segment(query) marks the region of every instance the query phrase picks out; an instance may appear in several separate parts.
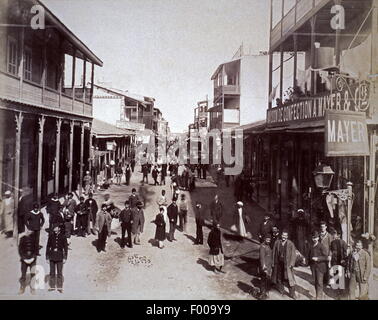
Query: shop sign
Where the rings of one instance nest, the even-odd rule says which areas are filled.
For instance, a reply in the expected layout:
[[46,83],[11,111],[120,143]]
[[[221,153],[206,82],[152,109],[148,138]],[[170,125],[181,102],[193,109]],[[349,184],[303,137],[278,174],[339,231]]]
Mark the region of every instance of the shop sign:
[[340,77],[335,80],[334,90],[320,96],[311,97],[303,100],[285,105],[281,107],[272,108],[267,111],[267,124],[272,126],[296,124],[299,122],[304,122],[310,120],[320,120],[324,119],[326,110],[333,110],[347,112],[369,112],[370,84],[365,81],[349,84],[344,78]]
[[369,155],[369,147],[368,134],[366,122],[366,117],[365,113],[359,112],[344,112],[332,110],[327,110],[325,116],[325,157],[346,156],[365,156]]
[[113,141],[109,142],[106,142],[106,146],[108,151],[114,151],[116,148],[116,143]]

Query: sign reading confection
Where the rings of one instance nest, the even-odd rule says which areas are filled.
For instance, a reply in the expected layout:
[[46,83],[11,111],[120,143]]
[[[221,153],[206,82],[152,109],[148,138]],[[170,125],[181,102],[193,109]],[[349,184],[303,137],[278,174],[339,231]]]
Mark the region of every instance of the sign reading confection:
[[283,106],[270,109],[267,112],[267,122],[268,126],[283,126],[290,127],[291,124],[305,126],[307,121],[323,120],[327,110],[333,110],[347,112],[364,112],[368,114],[370,105],[369,101],[370,97],[370,84],[365,81],[357,82],[350,84],[343,77],[338,77],[334,82],[334,90],[314,97],[301,98],[297,101],[284,104]]
[[369,155],[369,144],[365,113],[359,112],[348,112],[331,110],[327,110],[325,114],[325,156],[329,157],[340,156],[365,156]]

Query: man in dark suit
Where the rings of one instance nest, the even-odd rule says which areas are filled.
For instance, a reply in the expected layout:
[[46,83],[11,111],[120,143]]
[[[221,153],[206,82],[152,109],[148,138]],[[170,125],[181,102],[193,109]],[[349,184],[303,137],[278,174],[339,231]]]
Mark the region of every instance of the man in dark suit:
[[32,198],[30,194],[26,195],[24,190],[20,190],[21,195],[19,200],[18,209],[18,220],[17,218],[18,225],[18,232],[19,234],[24,232],[25,230],[25,217],[26,213],[30,211],[32,206]]
[[140,234],[144,232],[143,231],[145,220],[143,208],[143,203],[140,201],[138,201],[135,208],[132,209],[132,222],[133,220],[132,227],[132,234],[134,238],[133,242],[137,245],[140,245]]
[[125,201],[125,207],[121,212],[119,218],[119,220],[121,224],[122,235],[121,242],[121,247],[124,248],[125,246],[125,234],[127,230],[127,246],[131,248],[133,247],[131,234],[133,221],[132,218],[132,210],[129,205],[129,200]]
[[55,193],[50,200],[49,200],[47,205],[46,208],[47,213],[49,217],[49,229],[51,228],[53,217],[59,213],[59,208],[61,204],[60,204],[57,193],[56,195]]
[[60,293],[63,293],[63,265],[67,259],[68,247],[67,239],[64,233],[61,229],[61,225],[55,223],[52,227],[52,232],[50,232],[46,248],[46,258],[50,263],[50,268],[49,291],[53,291],[57,288]]
[[316,294],[316,300],[323,300],[323,287],[324,275],[327,271],[328,267],[327,268],[328,258],[328,253],[326,248],[319,240],[320,237],[318,232],[314,231],[312,235],[312,239],[313,243],[309,250],[308,261],[314,278]]
[[88,213],[87,232],[88,236],[91,232],[91,221],[92,223],[92,230],[94,230],[95,229],[96,217],[98,211],[98,207],[97,203],[95,199],[93,199],[93,194],[90,192],[88,196],[88,199],[85,200],[85,205],[87,208]]
[[136,195],[136,190],[134,187],[132,190],[132,193],[129,198],[129,202],[130,208],[135,208],[139,200],[139,198],[137,194]]
[[295,278],[293,269],[295,265],[297,257],[296,254],[296,249],[294,243],[288,239],[289,235],[287,230],[283,230],[281,234],[281,238],[274,243],[273,249],[272,282],[277,285],[278,290],[283,296],[284,292],[284,282],[287,282],[289,289],[289,295],[292,299],[296,299],[295,290]]
[[272,268],[273,258],[272,250],[270,246],[271,239],[271,235],[267,234],[264,238],[262,243],[260,246],[259,254],[260,266],[260,275],[261,279],[260,288],[260,299],[266,299],[270,296],[268,296],[270,288],[270,280],[272,272]]
[[25,224],[28,230],[33,231],[34,231],[34,235],[35,243],[37,250],[37,254],[39,257],[39,249],[42,247],[39,245],[40,239],[40,232],[45,222],[44,216],[40,210],[38,203],[33,205],[33,210],[29,212],[26,213],[25,218]]
[[264,220],[260,225],[259,232],[259,236],[260,242],[263,242],[265,237],[267,236],[271,237],[274,224],[271,220],[270,218],[270,214],[269,213],[265,213],[264,216]]
[[205,218],[204,214],[204,210],[201,203],[197,203],[196,206],[195,211],[196,231],[196,239],[194,243],[194,244],[201,245],[203,244],[203,230],[202,228],[204,224],[204,220]]
[[167,213],[169,220],[169,226],[170,226],[169,230],[168,241],[172,242],[173,240],[176,241],[177,241],[174,237],[174,235],[177,223],[178,215],[178,207],[175,199],[173,199],[171,204],[169,205],[167,209]]

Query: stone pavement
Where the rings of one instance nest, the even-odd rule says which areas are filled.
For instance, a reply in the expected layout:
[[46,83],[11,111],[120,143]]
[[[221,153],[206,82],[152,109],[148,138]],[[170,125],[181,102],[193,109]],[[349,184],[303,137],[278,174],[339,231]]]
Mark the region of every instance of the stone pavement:
[[[157,299],[255,299],[248,293],[260,283],[257,276],[258,248],[256,242],[239,239],[228,230],[232,224],[232,211],[235,200],[232,187],[227,188],[224,184],[217,187],[210,176],[206,181],[199,179],[196,189],[190,193],[185,190],[190,207],[188,214],[188,224],[186,232],[176,231],[177,242],[165,242],[165,248],[161,250],[155,246],[152,240],[155,232],[155,225],[151,223],[158,211],[156,199],[163,188],[167,191],[167,198],[171,199],[170,178],[165,186],[140,185],[141,174],[136,170],[132,177],[130,186],[120,185],[112,185],[108,191],[117,206],[121,208],[134,186],[144,199],[146,223],[141,239],[141,245],[123,249],[119,247],[120,229],[115,219],[113,223],[113,236],[108,239],[106,252],[97,253],[94,245],[96,236],[92,235],[85,238],[73,237],[67,261],[64,267],[65,282],[63,295],[57,292],[47,292],[47,284],[44,290],[38,290],[34,296],[27,291],[23,296],[17,296],[19,286],[20,264],[15,240],[0,238],[0,249],[2,253],[0,264],[0,299],[10,298],[29,299],[140,299],[148,300]],[[216,192],[226,208],[222,219],[223,241],[225,257],[225,274],[216,274],[211,271],[207,262],[208,255],[207,236],[210,229],[204,228],[204,246],[193,246],[195,234],[195,222],[193,208],[197,201],[202,202],[207,208]],[[297,291],[300,299],[312,299],[316,292],[310,283],[311,279],[309,268],[296,268]],[[264,211],[254,203],[246,203],[246,208],[252,222],[246,227],[256,239],[258,227],[262,219]],[[48,266],[44,258],[44,247],[38,260],[46,274],[43,280],[47,281]],[[291,299],[287,296],[282,296],[272,289],[270,299]],[[43,231],[41,235],[41,244],[45,246],[47,239],[47,233]],[[95,199],[101,204],[104,192],[95,193]]]

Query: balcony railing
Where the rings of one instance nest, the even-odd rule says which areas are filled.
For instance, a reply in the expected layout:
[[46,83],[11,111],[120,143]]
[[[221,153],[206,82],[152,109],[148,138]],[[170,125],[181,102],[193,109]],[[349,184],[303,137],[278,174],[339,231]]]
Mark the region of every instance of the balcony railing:
[[274,48],[281,38],[287,34],[298,25],[298,24],[307,19],[311,11],[313,10],[315,11],[319,9],[329,2],[331,0],[298,0],[292,9],[289,10],[276,25],[272,28],[270,36],[270,44],[271,48]]
[[234,95],[240,95],[240,86],[236,85],[222,85],[224,86],[215,87],[214,90],[214,97],[217,97],[223,94]]
[[46,87],[44,88],[39,84],[24,80],[21,88],[21,81],[19,77],[8,74],[9,73],[0,72],[0,96],[6,98],[41,107],[51,108],[65,112],[74,113],[78,115],[92,116],[92,108],[90,90],[86,89],[85,102],[83,99],[83,90],[81,89],[75,90],[75,101],[72,97],[72,89],[66,89],[65,92],[60,93],[56,90]]

